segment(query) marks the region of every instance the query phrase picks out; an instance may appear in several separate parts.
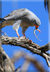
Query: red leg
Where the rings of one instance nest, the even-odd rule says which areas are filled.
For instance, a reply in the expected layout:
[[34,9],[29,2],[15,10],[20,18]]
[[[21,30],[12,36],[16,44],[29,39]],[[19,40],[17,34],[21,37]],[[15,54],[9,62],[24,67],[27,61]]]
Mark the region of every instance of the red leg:
[[25,37],[25,34],[22,35]]
[[18,37],[20,37],[17,31],[16,32]]
[[23,38],[26,38],[25,34],[23,34]]

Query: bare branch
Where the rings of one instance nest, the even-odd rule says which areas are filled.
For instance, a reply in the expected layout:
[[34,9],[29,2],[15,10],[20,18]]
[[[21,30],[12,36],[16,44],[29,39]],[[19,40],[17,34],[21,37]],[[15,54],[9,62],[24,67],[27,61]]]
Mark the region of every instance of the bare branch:
[[43,46],[38,48],[40,50],[43,52],[50,50],[50,41],[49,43]]
[[12,37],[2,36],[2,40],[1,38],[2,42],[2,44],[6,44],[7,46],[7,44],[11,45],[18,46],[25,48],[35,54],[37,54],[41,56],[45,59],[46,59],[46,56],[50,62],[50,56],[49,56],[43,52],[40,52],[42,51],[37,49],[40,47],[40,46],[34,43],[33,42],[29,43],[29,39],[24,38],[24,40],[21,36],[21,38]]
[[46,62],[49,67],[50,67],[50,64],[47,57],[46,58]]
[[30,61],[26,60],[25,60],[22,66],[21,72],[25,72],[24,71],[26,72],[27,71],[30,64]]
[[[45,70],[44,69],[41,65],[36,59],[31,56],[33,55],[28,55],[30,54],[23,52],[25,51],[17,51],[19,52],[15,52],[15,54],[14,54],[12,59],[14,62],[18,60],[17,59],[21,58],[22,56],[25,60],[22,66],[21,65],[22,69],[19,68],[20,72],[27,71],[28,67],[30,64],[31,62],[34,66],[35,64],[35,67],[39,70],[37,71],[44,72],[48,72]],[[17,68],[16,72],[18,70]],[[15,60],[14,61],[14,59],[15,59]]]
[[9,71],[14,72],[15,69],[13,64],[11,60],[5,52],[1,46],[1,51],[3,59],[3,68],[4,72],[11,72]]

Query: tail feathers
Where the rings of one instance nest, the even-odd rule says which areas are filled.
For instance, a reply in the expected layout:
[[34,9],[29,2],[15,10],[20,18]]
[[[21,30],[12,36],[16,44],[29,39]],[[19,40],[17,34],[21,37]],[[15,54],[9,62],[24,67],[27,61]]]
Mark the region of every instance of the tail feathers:
[[0,22],[5,21],[5,19],[4,18],[0,18]]

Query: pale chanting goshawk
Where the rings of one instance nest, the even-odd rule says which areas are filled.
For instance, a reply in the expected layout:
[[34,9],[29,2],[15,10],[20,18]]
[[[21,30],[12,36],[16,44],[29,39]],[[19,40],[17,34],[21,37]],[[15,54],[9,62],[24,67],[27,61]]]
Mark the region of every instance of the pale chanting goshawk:
[[35,26],[34,33],[34,34],[36,37],[38,39],[35,33],[36,29],[37,30],[40,32],[41,31],[37,28],[39,27],[41,23],[39,18],[32,12],[29,10],[25,8],[21,8],[23,9],[18,9],[13,11],[9,14],[3,18],[0,18],[0,22],[1,20],[2,22],[3,27],[10,25],[13,25],[13,28],[16,32],[18,36],[19,37],[20,37],[18,31],[19,27],[22,27],[22,33],[25,37],[25,32],[29,26]]

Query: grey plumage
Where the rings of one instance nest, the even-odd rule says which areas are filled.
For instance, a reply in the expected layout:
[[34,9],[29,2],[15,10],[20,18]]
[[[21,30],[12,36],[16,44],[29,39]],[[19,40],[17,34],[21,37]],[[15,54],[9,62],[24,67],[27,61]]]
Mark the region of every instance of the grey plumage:
[[10,14],[3,18],[6,20],[13,20],[11,19],[15,20],[13,19],[18,20],[24,20],[24,19],[34,22],[35,21],[37,25],[40,25],[40,19],[32,12],[25,8],[21,9],[20,9],[12,11]]
[[35,24],[38,26],[40,26],[41,23],[39,18],[32,12],[25,8],[21,9],[20,9],[12,11],[10,14],[3,18],[7,21],[5,21],[2,23],[3,27],[7,24],[8,25],[13,25],[13,29],[17,31],[18,32],[19,27],[22,27],[22,33],[25,34],[26,29],[30,26],[35,26]]

